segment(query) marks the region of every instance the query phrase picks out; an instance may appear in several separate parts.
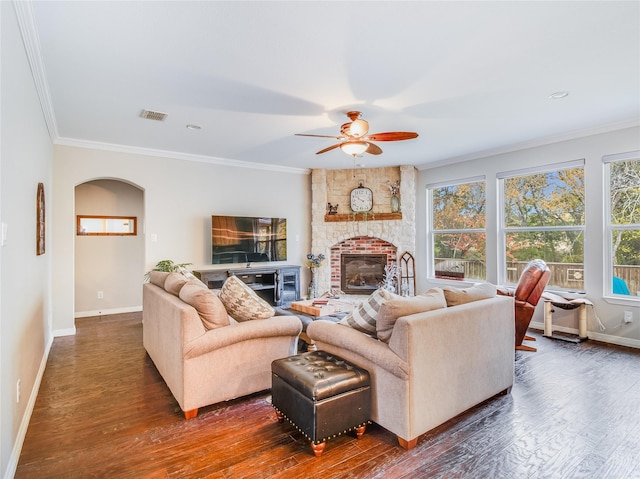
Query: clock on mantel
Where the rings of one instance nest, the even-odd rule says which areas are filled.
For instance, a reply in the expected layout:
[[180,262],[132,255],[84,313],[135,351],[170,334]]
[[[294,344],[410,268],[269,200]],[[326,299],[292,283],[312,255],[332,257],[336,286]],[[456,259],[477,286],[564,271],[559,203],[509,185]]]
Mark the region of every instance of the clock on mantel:
[[367,212],[372,210],[373,206],[373,195],[372,190],[364,186],[363,182],[359,182],[359,186],[351,190],[350,195],[350,202],[351,210],[356,213],[361,212]]

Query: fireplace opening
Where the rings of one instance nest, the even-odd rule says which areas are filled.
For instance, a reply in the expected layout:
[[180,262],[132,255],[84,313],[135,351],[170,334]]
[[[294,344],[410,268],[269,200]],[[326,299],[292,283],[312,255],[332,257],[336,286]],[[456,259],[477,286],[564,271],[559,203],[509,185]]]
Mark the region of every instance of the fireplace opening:
[[341,284],[341,290],[346,294],[352,294],[367,295],[377,290],[384,278],[384,269],[387,264],[387,254],[343,254],[340,256]]

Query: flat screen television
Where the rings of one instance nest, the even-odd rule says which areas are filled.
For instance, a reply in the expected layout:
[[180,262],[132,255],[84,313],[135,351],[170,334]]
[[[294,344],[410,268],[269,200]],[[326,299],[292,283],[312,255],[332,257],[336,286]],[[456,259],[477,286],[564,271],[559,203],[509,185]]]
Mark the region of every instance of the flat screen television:
[[287,260],[287,237],[286,218],[252,217],[212,215],[211,239],[212,243],[212,264],[243,263],[282,261]]

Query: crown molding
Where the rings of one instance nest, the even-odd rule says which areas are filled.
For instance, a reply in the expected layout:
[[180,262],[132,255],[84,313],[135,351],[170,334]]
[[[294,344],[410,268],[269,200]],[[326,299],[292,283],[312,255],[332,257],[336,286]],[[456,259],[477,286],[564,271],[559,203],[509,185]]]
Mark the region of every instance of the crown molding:
[[306,175],[310,174],[310,169],[305,169],[242,161],[202,155],[191,154],[180,152],[130,146],[99,142],[57,137],[53,143],[57,145],[116,152],[147,156],[190,161],[233,167],[276,172]]
[[310,174],[310,170],[249,162],[176,152],[126,146],[121,145],[64,138],[59,136],[52,102],[48,86],[46,71],[42,58],[39,38],[35,24],[35,18],[31,0],[13,1],[13,3],[28,61],[51,141],[54,145],[61,145],[150,156],[176,159],[243,168],[298,174]]
[[39,38],[35,24],[35,19],[31,0],[25,0],[21,1],[14,1],[13,4],[27,57],[32,73],[35,86],[51,141],[53,143],[58,136],[57,126],[52,102],[48,86],[46,72],[41,53]]
[[415,166],[420,170],[424,170],[472,160],[480,159],[488,157],[527,149],[595,135],[598,134],[640,126],[640,119],[634,118],[589,128],[577,130],[518,143],[503,146],[496,148],[436,161]]

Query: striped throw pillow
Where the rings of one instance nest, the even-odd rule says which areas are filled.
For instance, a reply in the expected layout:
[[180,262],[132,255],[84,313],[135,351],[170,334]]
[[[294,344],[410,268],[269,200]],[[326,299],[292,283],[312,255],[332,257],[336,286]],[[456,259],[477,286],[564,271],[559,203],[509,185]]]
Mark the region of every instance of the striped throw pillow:
[[382,304],[387,300],[392,299],[393,294],[383,289],[378,289],[373,293],[362,303],[350,313],[342,319],[339,323],[345,325],[374,337],[376,336],[376,324],[378,313]]

